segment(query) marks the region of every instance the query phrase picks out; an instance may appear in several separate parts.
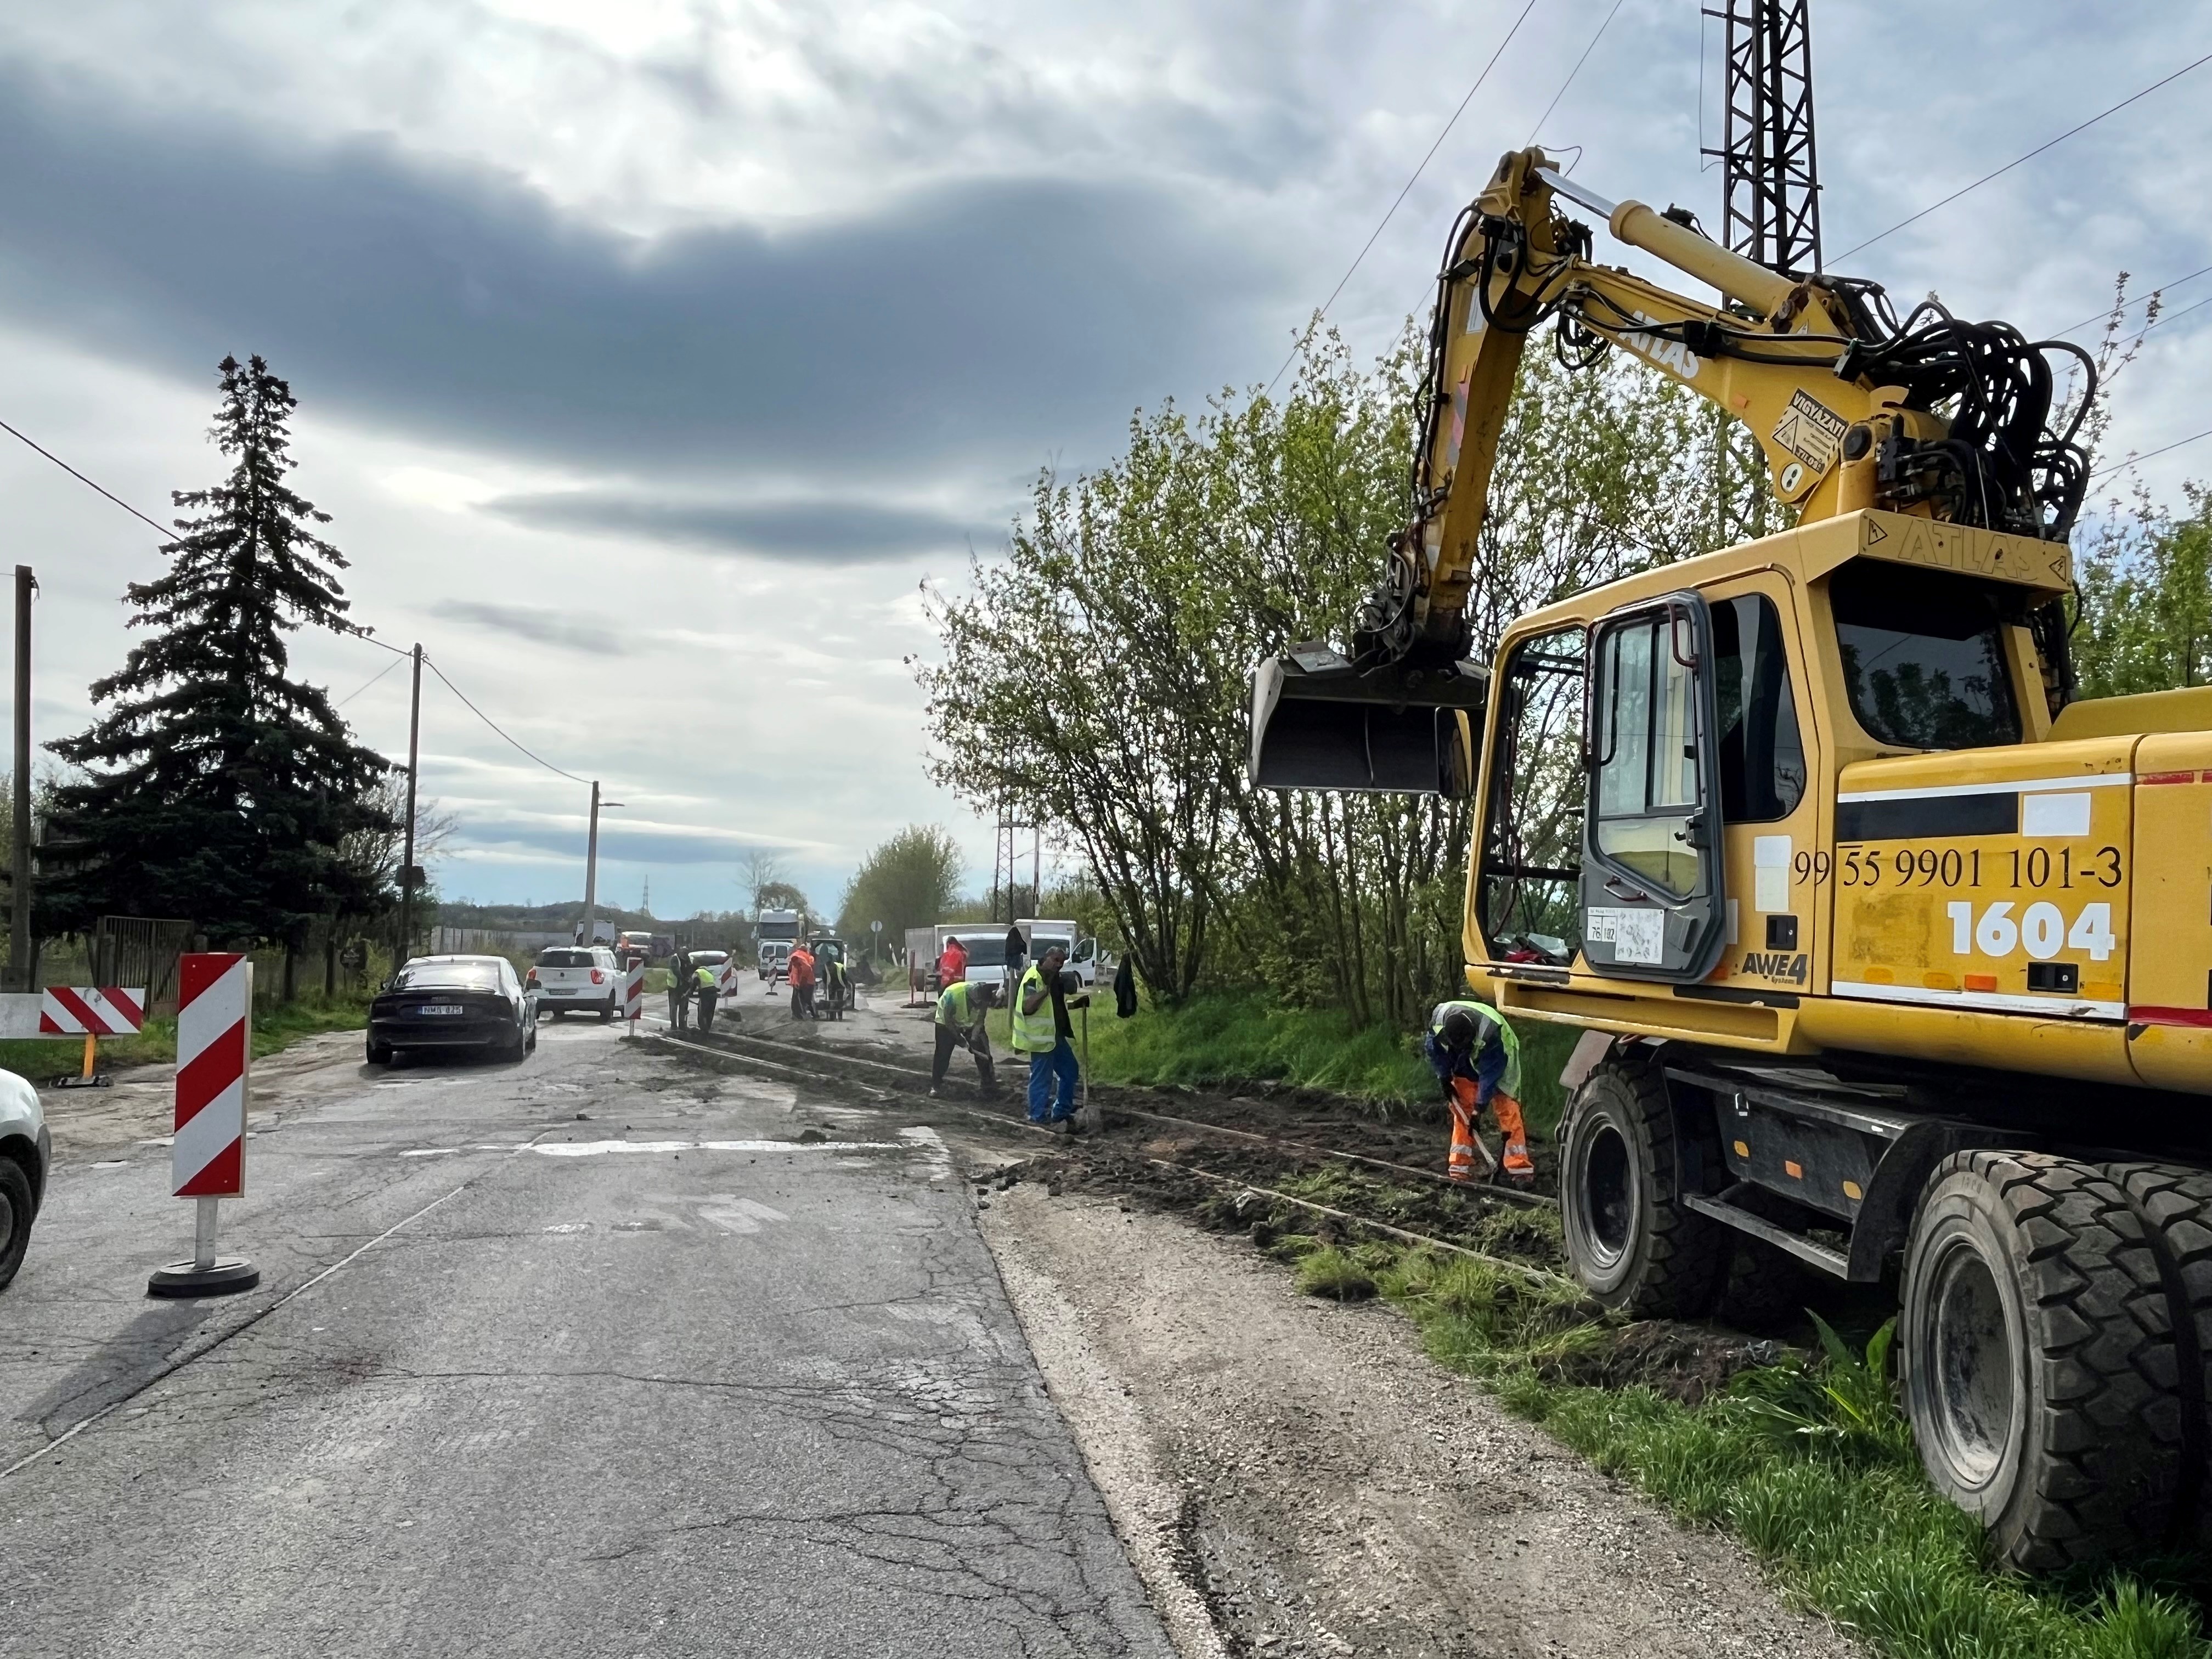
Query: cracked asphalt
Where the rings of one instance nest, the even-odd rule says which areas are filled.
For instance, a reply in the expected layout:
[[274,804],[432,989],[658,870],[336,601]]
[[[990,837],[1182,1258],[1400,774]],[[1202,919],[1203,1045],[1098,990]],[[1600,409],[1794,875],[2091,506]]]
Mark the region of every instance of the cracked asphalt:
[[321,1039],[258,1070],[246,1198],[223,1205],[222,1243],[261,1266],[263,1285],[240,1297],[165,1304],[143,1297],[146,1273],[189,1244],[191,1206],[166,1196],[167,1151],[125,1098],[56,1105],[57,1171],[23,1270],[0,1309],[0,1651],[14,1656],[386,1655],[1168,1656],[1172,1652],[1030,1354],[945,1146],[932,1130],[756,1079],[689,1072],[592,1025],[545,1025],[526,1062],[363,1067],[356,1036]]

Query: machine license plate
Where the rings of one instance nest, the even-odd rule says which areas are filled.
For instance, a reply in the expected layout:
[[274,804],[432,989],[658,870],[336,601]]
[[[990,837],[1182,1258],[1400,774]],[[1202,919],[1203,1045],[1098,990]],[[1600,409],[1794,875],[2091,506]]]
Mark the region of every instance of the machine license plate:
[[549,994],[554,995],[571,995],[575,994],[574,987],[552,986],[545,988]]
[[419,1006],[416,1011],[421,1016],[460,1016],[465,1012],[463,1006],[457,1005],[434,1005]]

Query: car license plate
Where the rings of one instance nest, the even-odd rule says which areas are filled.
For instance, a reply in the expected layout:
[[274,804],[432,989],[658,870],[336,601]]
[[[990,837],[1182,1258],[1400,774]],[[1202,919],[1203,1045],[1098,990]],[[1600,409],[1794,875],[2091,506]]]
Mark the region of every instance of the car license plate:
[[457,1005],[434,1005],[419,1006],[416,1011],[418,1014],[425,1016],[459,1016],[466,1012],[463,1006]]
[[575,988],[562,986],[553,986],[545,988],[551,995],[571,995],[575,994]]

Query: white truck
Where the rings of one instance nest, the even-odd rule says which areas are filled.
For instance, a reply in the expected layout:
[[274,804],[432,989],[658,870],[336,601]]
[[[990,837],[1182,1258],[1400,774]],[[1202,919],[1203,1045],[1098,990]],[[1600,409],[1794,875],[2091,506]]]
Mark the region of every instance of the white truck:
[[756,921],[756,937],[757,940],[757,965],[759,978],[772,982],[786,975],[790,951],[801,933],[801,916],[795,909],[763,909]]
[[1066,952],[1066,969],[1078,974],[1085,990],[1096,989],[1103,958],[1097,938],[1081,936],[1077,923],[1073,920],[1026,918],[1018,920],[1016,924],[1029,944],[1029,957],[1033,962],[1048,947],[1056,944]]

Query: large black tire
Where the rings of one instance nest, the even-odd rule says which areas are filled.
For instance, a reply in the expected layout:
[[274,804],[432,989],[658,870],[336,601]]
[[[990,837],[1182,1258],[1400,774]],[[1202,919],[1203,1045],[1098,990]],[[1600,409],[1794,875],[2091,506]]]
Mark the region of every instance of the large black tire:
[[611,992],[606,1004],[600,1012],[599,1016],[600,1023],[605,1024],[611,1022],[616,1018],[617,1011],[617,993]]
[[2212,1376],[2207,1373],[2212,1360],[2212,1171],[2186,1167],[2150,1164],[2111,1164],[2103,1170],[2126,1194],[2156,1255],[2171,1308],[2180,1392],[2184,1444],[2176,1541],[2192,1541],[2200,1553],[2212,1545]]
[[4,1290],[15,1275],[27,1252],[36,1206],[29,1176],[22,1165],[12,1158],[0,1154],[0,1290]]
[[2096,1168],[2045,1155],[1996,1150],[1959,1152],[1938,1165],[1922,1193],[1905,1252],[1899,1352],[1904,1402],[1929,1479],[1942,1494],[1984,1522],[1998,1559],[2023,1571],[2050,1573],[2160,1548],[2171,1535],[2180,1492],[2184,1425],[2167,1296],[2157,1255],[2127,1194]]
[[390,1045],[378,1043],[372,1039],[366,1042],[365,1058],[367,1063],[373,1066],[390,1066],[394,1061],[394,1051]]
[[1634,1047],[1616,1050],[1577,1089],[1560,1134],[1559,1186],[1567,1255],[1576,1276],[1600,1304],[1641,1317],[1696,1317],[1709,1309],[1734,1241],[1731,1231],[1680,1203],[1675,1111],[1661,1071],[1647,1050]]

